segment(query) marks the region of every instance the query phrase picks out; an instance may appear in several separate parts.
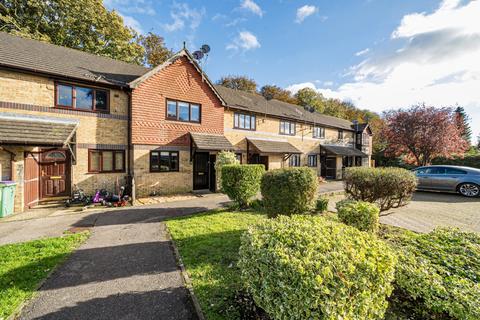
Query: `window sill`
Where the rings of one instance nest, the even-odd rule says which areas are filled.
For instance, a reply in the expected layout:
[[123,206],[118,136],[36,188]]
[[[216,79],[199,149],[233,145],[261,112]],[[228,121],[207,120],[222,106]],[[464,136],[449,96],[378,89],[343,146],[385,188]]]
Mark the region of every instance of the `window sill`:
[[194,122],[184,121],[172,119],[166,118],[165,120],[167,121],[176,123],[181,124],[187,125],[200,126],[201,124],[201,122]]
[[93,110],[81,109],[69,107],[58,106],[54,106],[55,109],[66,110],[72,111],[76,111],[88,113],[105,114],[109,114],[110,112],[109,110],[105,111],[97,111]]

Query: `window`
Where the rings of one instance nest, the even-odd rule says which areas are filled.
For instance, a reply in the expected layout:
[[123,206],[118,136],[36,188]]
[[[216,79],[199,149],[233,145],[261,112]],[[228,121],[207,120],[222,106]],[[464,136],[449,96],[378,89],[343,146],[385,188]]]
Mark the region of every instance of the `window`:
[[317,167],[317,155],[315,154],[311,155],[308,155],[308,166],[311,167]]
[[66,157],[65,152],[61,151],[50,151],[44,155],[44,160],[47,161],[59,161],[59,162],[67,160],[66,159]]
[[150,151],[150,172],[166,172],[179,171],[179,151]]
[[344,131],[342,130],[338,130],[338,138],[339,140],[343,140],[344,138]]
[[88,164],[88,168],[89,172],[99,173],[118,172],[125,172],[125,153],[123,150],[119,151],[111,150],[89,150]]
[[280,121],[280,134],[289,135],[295,135],[295,124],[294,122],[284,121]]
[[167,100],[166,103],[167,107],[166,108],[166,118],[172,120],[176,120],[186,122],[190,122],[199,123],[201,114],[201,105],[182,101],[171,100]]
[[325,128],[319,127],[314,127],[313,130],[313,138],[325,138]]
[[235,113],[234,116],[234,128],[240,129],[251,130],[256,130],[256,119],[255,115],[244,114],[240,113]]
[[454,168],[445,168],[447,176],[448,175],[460,175],[467,174],[467,172],[466,171]]
[[445,168],[441,167],[429,167],[431,168],[427,168],[426,173],[427,174],[445,174]]
[[292,167],[299,167],[300,165],[300,155],[298,154],[294,154],[290,156],[289,161],[289,166]]
[[56,101],[55,103],[57,107],[70,108],[89,111],[99,111],[103,112],[108,111],[109,107],[108,91],[94,88],[63,84],[56,84]]
[[242,163],[242,154],[240,153],[236,153],[235,156],[237,160],[238,160],[241,165]]

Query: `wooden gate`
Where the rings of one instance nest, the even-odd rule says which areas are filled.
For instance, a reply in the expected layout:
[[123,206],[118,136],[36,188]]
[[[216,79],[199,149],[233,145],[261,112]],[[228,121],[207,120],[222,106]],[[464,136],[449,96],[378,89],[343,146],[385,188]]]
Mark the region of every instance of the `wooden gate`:
[[25,152],[24,169],[24,205],[26,208],[30,208],[38,203],[40,197],[39,184],[40,169],[39,164],[39,153]]

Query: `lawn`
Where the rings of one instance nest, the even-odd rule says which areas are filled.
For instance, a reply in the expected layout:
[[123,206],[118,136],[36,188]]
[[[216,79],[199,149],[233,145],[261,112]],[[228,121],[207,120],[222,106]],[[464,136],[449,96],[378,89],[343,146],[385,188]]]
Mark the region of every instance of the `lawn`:
[[213,211],[202,214],[178,218],[166,222],[178,248],[193,284],[195,294],[207,319],[235,319],[239,317],[238,311],[235,309],[233,301],[236,291],[242,287],[237,266],[238,250],[240,243],[240,236],[249,225],[254,224],[266,218],[265,214],[253,211],[239,212]]
[[38,240],[23,243],[0,246],[0,319],[4,319],[10,316],[23,302],[32,297],[39,283],[48,276],[49,272],[58,264],[64,260],[71,252],[87,239],[88,233],[85,232],[62,237]]

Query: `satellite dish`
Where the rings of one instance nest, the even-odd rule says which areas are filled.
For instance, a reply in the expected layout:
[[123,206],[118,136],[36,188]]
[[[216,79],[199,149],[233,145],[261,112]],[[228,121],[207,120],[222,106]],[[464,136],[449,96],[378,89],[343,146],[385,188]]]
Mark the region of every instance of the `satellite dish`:
[[202,53],[206,54],[210,52],[210,46],[206,44],[205,44],[203,45],[202,45],[201,49],[200,49]]
[[197,51],[193,52],[193,57],[197,60],[199,60],[203,58],[204,54],[202,51]]

